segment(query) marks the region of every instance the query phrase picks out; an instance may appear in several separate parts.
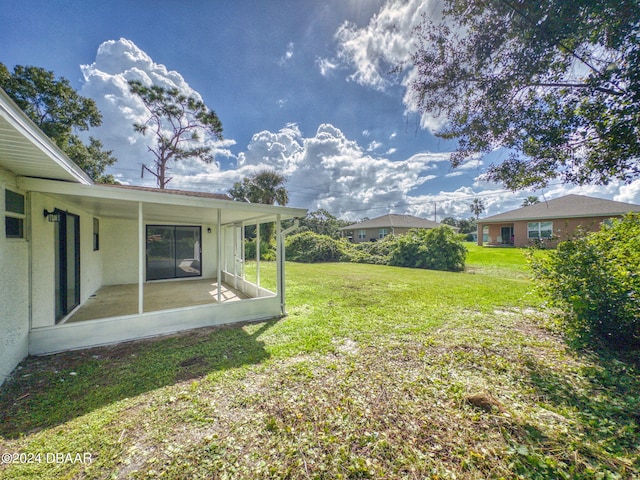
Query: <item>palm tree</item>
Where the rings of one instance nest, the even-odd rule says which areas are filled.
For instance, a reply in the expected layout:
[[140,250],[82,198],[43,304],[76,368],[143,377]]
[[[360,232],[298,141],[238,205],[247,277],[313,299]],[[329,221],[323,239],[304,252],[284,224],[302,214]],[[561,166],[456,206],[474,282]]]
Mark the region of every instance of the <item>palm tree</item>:
[[[288,193],[284,185],[286,178],[278,173],[274,170],[264,170],[243,179],[242,182],[235,182],[233,186],[228,192],[231,197],[235,200],[251,203],[259,203],[272,205],[276,204],[284,206],[289,202]],[[271,243],[274,231],[272,223],[265,225],[264,234],[265,243]]]
[[471,211],[475,216],[476,218],[476,222],[478,219],[480,214],[485,211],[485,205],[483,200],[479,198],[474,198],[470,206]]
[[252,189],[250,192],[250,201],[253,203],[260,203],[274,205],[276,204],[284,206],[288,203],[288,193],[284,185],[286,178],[278,173],[274,170],[265,170],[256,174],[252,178]]
[[524,207],[540,203],[538,197],[536,196],[529,196],[525,199],[524,199],[522,204],[520,205],[523,207]]
[[288,193],[284,185],[286,178],[278,173],[274,170],[264,170],[260,172],[244,178],[241,182],[235,182],[233,186],[228,192],[234,200],[252,203],[259,203],[272,205],[276,204],[284,206],[289,202]]

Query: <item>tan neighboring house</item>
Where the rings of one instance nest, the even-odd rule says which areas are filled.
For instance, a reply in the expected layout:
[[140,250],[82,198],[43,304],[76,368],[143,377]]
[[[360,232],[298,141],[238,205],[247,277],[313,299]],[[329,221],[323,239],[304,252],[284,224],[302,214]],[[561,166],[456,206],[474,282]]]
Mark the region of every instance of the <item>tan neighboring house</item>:
[[[389,214],[388,214],[341,228],[343,238],[347,238],[353,243],[359,243],[379,240],[385,238],[388,234],[399,235],[405,234],[411,229],[430,229],[442,226],[443,224],[433,221],[409,215]],[[457,227],[450,227],[457,231]]]
[[568,195],[551,200],[524,207],[478,220],[478,245],[525,247],[537,241],[543,241],[548,247],[555,247],[559,242],[567,239],[580,227],[592,231],[599,231],[601,224],[631,212],[640,212],[640,205],[626,203],[579,195]]

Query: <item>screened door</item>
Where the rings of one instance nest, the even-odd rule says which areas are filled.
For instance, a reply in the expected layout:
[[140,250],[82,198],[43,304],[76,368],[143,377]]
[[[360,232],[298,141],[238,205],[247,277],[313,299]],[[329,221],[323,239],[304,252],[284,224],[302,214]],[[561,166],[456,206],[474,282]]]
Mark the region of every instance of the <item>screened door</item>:
[[201,276],[201,226],[148,225],[146,229],[147,244],[146,249],[146,276],[147,280],[165,279]]
[[55,245],[55,321],[59,321],[76,307],[80,302],[80,233],[79,216],[56,210],[60,220],[56,222]]

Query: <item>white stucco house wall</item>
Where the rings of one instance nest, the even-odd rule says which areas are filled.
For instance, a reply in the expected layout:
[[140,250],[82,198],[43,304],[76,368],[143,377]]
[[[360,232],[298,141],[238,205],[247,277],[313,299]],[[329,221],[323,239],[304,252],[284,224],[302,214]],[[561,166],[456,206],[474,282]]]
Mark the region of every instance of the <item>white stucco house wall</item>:
[[[0,385],[25,356],[94,346],[213,325],[272,318],[285,315],[284,268],[284,232],[281,227],[282,220],[305,216],[305,209],[235,202],[222,195],[130,187],[97,185],[41,132],[4,92],[0,90],[0,284]],[[260,274],[250,282],[244,275],[243,227],[275,222],[277,246],[276,288],[274,292],[260,286]],[[213,286],[211,303],[149,309],[145,293],[155,282],[188,282],[208,278]],[[134,295],[132,307],[128,312],[74,321],[74,315],[92,301],[105,287],[120,288]],[[225,301],[225,288],[236,293],[236,302]]]

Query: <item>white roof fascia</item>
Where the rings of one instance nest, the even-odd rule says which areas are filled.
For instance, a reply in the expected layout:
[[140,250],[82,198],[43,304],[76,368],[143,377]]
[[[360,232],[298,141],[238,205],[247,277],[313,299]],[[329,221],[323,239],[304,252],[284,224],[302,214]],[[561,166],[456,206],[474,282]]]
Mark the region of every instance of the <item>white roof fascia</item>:
[[11,125],[17,132],[30,141],[50,159],[52,160],[72,177],[76,181],[82,184],[89,185],[94,183],[88,175],[62,152],[56,144],[35,125],[31,119],[26,115],[4,91],[0,88],[0,113]]

